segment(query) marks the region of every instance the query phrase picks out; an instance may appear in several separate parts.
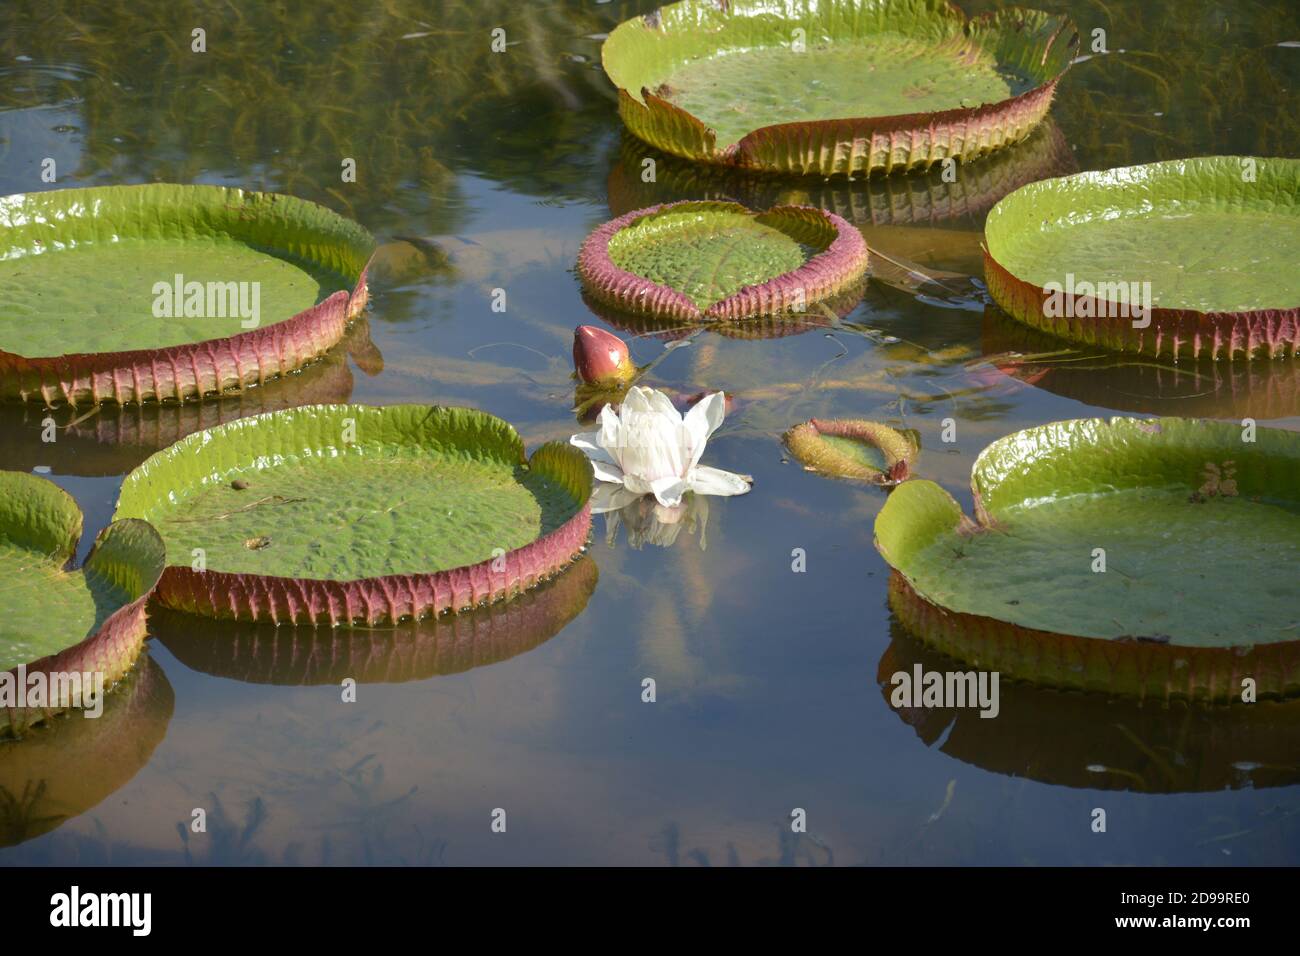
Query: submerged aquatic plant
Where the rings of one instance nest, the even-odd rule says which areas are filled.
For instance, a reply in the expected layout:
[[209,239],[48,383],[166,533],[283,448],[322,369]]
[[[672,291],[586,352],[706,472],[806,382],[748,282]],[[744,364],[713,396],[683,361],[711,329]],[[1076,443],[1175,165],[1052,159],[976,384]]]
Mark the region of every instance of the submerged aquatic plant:
[[671,509],[679,505],[686,493],[727,496],[745,494],[750,490],[753,479],[699,464],[707,441],[725,418],[725,394],[719,391],[705,397],[683,417],[666,394],[646,387],[632,387],[616,413],[609,405],[602,409],[598,431],[573,435],[570,442],[590,458],[597,482],[591,498],[593,514],[618,510],[645,495],[653,495],[658,504]]

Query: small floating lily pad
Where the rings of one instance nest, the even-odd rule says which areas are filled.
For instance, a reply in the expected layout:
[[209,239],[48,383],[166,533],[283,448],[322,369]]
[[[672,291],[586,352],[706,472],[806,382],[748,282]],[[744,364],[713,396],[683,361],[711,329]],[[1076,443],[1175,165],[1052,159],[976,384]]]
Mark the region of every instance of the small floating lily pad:
[[807,470],[837,477],[869,481],[882,486],[891,486],[906,480],[920,448],[915,433],[896,430],[886,425],[866,420],[846,419],[812,419],[788,430],[783,439],[791,453]]
[[1224,359],[1272,359],[1300,355],[1300,289],[1294,265],[1300,257],[1300,160],[1227,156],[1176,160],[1074,175],[1027,185],[1004,197],[990,212],[986,224],[985,272],[990,295],[1014,318],[1070,341],[1158,357]]
[[584,241],[577,269],[590,296],[610,307],[655,318],[691,321],[723,321],[807,311],[812,304],[832,297],[860,280],[867,267],[867,248],[861,233],[838,216],[809,207],[781,206],[758,214],[736,203],[684,201],[630,212],[601,226]]
[[165,606],[216,617],[302,624],[389,624],[506,599],[560,571],[583,550],[589,531],[590,466],[581,452],[557,441],[543,446],[527,459],[519,436],[507,422],[472,409],[419,406],[306,406],[244,419],[196,433],[148,459],[124,480],[117,515],[146,517],[157,526],[167,546],[168,567],[158,587],[158,601]]
[[[145,600],[163,571],[163,548],[156,531],[138,519],[116,522],[100,534],[82,568],[70,569],[82,532],[82,514],[71,497],[51,481],[28,474],[0,471],[0,580],[4,581],[5,607],[0,619],[0,680],[5,672],[53,675],[76,675],[88,693],[98,674],[106,691],[131,669],[145,638]],[[11,702],[0,697],[0,735],[19,732],[78,703],[47,692],[43,700],[28,696]],[[0,691],[17,692],[17,683]]]
[[947,491],[931,481],[908,481],[889,496],[874,526],[877,548],[907,582],[891,603],[905,624],[923,640],[950,655],[1043,685],[1147,697],[1228,700],[1240,696],[1244,677],[1254,679],[1261,698],[1300,694],[1300,619],[1293,573],[1300,558],[1300,434],[1260,427],[1252,435],[1237,424],[1169,418],[1065,421],[1019,432],[993,443],[977,458],[972,479],[978,521],[967,518]]
[[153,184],[48,191],[0,198],[0,300],[0,398],[71,404],[184,400],[260,383],[300,368],[336,344],[367,301],[366,268],[374,243],[363,228],[316,204],[286,196],[221,187]]
[[618,25],[602,46],[603,68],[619,92],[619,111],[628,129],[654,147],[697,161],[799,174],[850,175],[931,166],[948,159],[966,160],[1026,137],[1047,112],[1058,80],[1069,66],[1079,43],[1077,32],[1067,17],[1014,8],[971,19],[947,0],[849,0],[781,6],[758,0],[683,0]]

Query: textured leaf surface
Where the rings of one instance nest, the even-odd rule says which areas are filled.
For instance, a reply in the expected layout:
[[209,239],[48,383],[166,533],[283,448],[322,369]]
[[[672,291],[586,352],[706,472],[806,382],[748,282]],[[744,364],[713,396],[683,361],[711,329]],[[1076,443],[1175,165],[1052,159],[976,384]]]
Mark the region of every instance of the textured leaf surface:
[[1064,282],[1071,273],[1075,283],[1120,283],[1110,301],[1130,301],[1129,283],[1150,282],[1153,304],[1162,308],[1231,312],[1300,306],[1300,288],[1294,266],[1300,258],[1300,160],[1252,160],[1254,180],[1248,182],[1241,157],[1214,157],[1087,173],[1027,185],[1001,200],[987,218],[986,233],[990,255],[1017,277],[1039,286]]
[[867,267],[868,251],[861,233],[837,215],[806,206],[780,206],[758,213],[732,202],[686,201],[632,211],[599,227],[587,237],[579,254],[578,271],[588,295],[614,309],[660,319],[698,321],[724,321],[807,312],[813,303],[834,300],[859,284]]
[[796,53],[788,45],[726,52],[688,62],[668,77],[660,91],[664,98],[691,113],[716,131],[718,146],[731,145],[759,126],[857,116],[885,116],[973,107],[1019,95],[1035,86],[1033,79],[1018,74],[1013,66],[1000,66],[991,53],[891,33],[855,39],[819,41]]
[[783,438],[791,452],[808,470],[838,477],[866,480],[883,485],[891,485],[906,479],[918,452],[914,433],[901,432],[883,424],[864,420],[825,420],[813,419],[790,429]]
[[[167,545],[169,564],[190,565],[192,549],[203,548],[208,571],[339,581],[440,571],[484,561],[532,542],[574,518],[585,502],[585,494],[546,469],[528,468],[518,436],[508,424],[476,410],[415,407],[314,406],[246,419],[197,434],[148,460],[125,481],[117,514],[146,517],[157,525]],[[355,442],[345,441],[349,420],[354,422]]]
[[[1027,186],[1004,198],[989,215],[984,254],[985,276],[991,297],[1015,319],[1066,340],[1166,359],[1244,360],[1300,356],[1300,289],[1293,280],[1297,237],[1296,197],[1300,186],[1300,160],[1208,157],[1087,173]],[[1122,305],[1134,294],[1116,286],[1123,282],[1150,282],[1154,306],[1142,317]],[[1055,278],[1045,280],[1038,254],[1054,255]],[[1013,268],[1002,263],[1009,249],[1018,264]],[[1015,269],[1028,270],[1045,283],[1018,275]]]
[[[1172,419],[1148,422],[1118,419],[1063,422],[1022,431],[994,443],[978,458],[972,479],[982,522],[977,528],[943,489],[929,481],[907,482],[892,494],[877,520],[878,548],[921,597],[942,608],[1036,630],[1128,643],[1143,642],[1205,648],[1243,647],[1300,640],[1293,573],[1300,557],[1300,436],[1261,428],[1256,443],[1242,443],[1239,425]],[[1106,572],[1093,572],[1095,548],[1105,548]]]
[[101,535],[94,550],[81,570],[67,569],[81,535],[82,516],[73,499],[50,481],[23,473],[0,471],[0,591],[4,597],[4,614],[0,616],[0,672],[58,654],[98,634],[112,615],[151,589],[161,569],[159,544],[153,530],[133,522],[112,526]]
[[0,261],[0,349],[29,357],[156,348],[226,337],[245,331],[239,316],[155,318],[155,282],[174,284],[177,273],[187,282],[258,282],[260,322],[265,325],[287,319],[357,281],[370,253],[371,240],[362,228],[320,206],[290,197],[211,186],[158,185],[60,190],[4,197],[0,202],[0,232],[4,253]]
[[[159,318],[153,314],[155,282],[174,284],[175,274],[205,285],[202,310],[206,311],[206,282],[258,282],[258,321],[274,322],[307,310],[346,284],[343,278],[327,271],[268,254],[239,242],[216,239],[197,239],[189,241],[128,239],[110,244],[93,243],[70,250],[0,261],[0,301],[5,302],[0,324],[0,349],[30,357],[58,355],[68,352],[107,352],[166,347],[235,335],[243,331],[238,295],[212,300],[223,304],[209,316]],[[250,293],[244,300],[250,315],[252,302]]]
[[706,210],[687,205],[648,216],[622,230],[609,241],[610,258],[622,269],[684,293],[702,311],[747,285],[765,281],[800,268],[816,251],[787,232],[759,221],[750,213],[722,208]]
[[[220,187],[151,184],[64,190],[0,197],[0,378],[0,398],[42,402],[48,406],[192,399],[263,383],[302,368],[337,343],[368,301],[366,270],[375,243],[364,229],[323,207],[287,196]],[[160,283],[171,283],[172,294],[164,296]],[[174,293],[180,275],[181,298]]]
[[619,92],[620,113],[631,131],[653,145],[688,159],[789,172],[850,175],[932,165],[946,158],[969,158],[1025,137],[1047,111],[1056,82],[1071,62],[1078,35],[1066,18],[1013,8],[967,22],[961,10],[943,0],[798,0],[776,5],[760,0],[684,0],[619,24],[602,47],[602,63]]

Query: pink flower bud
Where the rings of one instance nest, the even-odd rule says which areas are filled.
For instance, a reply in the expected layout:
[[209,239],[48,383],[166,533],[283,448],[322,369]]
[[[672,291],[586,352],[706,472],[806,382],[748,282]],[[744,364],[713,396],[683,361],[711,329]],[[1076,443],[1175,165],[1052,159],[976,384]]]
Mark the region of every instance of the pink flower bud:
[[574,364],[579,377],[583,382],[602,387],[615,387],[625,384],[631,380],[636,371],[625,342],[607,331],[591,326],[579,326],[575,331],[573,351]]

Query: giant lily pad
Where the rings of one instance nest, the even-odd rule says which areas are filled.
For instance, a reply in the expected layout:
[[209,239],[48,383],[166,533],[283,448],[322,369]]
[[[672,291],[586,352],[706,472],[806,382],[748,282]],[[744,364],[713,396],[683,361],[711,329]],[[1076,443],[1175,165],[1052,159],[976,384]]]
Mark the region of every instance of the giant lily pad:
[[1026,137],[1047,112],[1058,80],[1071,64],[1079,34],[1066,17],[1013,8],[970,20],[947,0],[808,0],[795,4],[774,4],[761,0],[682,0],[620,24],[601,47],[604,70],[619,91],[619,112],[630,131],[652,145],[690,160],[799,174],[850,175],[928,167],[948,159],[966,160]]
[[1244,678],[1253,680],[1260,698],[1300,694],[1300,614],[1293,573],[1300,558],[1300,434],[1261,428],[1252,434],[1236,424],[1169,418],[1066,421],[1017,432],[986,447],[972,469],[977,520],[970,520],[943,487],[926,480],[907,481],[892,493],[875,522],[876,547],[907,582],[891,602],[905,625],[934,647],[983,668],[1046,685],[1147,697],[1228,700],[1241,696]]
[[[145,602],[163,569],[163,547],[155,530],[138,519],[115,522],[101,533],[81,569],[69,569],[82,533],[82,514],[71,497],[51,481],[24,473],[0,471],[0,580],[4,581],[5,605],[0,622],[0,734],[21,732],[79,703],[90,707],[89,693],[98,679],[107,691],[130,670],[145,640]],[[65,687],[79,701],[58,691]]]
[[320,405],[260,415],[199,432],[148,459],[125,479],[116,514],[149,518],[166,542],[168,565],[156,594],[163,606],[216,617],[302,624],[389,624],[506,599],[558,572],[581,552],[589,532],[590,467],[582,453],[558,441],[543,446],[527,459],[519,436],[507,422],[472,409],[419,406]]
[[0,198],[0,287],[0,398],[74,404],[188,399],[259,383],[302,367],[338,342],[367,299],[366,266],[374,243],[363,228],[320,206],[287,196],[220,187],[154,184],[59,190]]
[[279,685],[337,685],[348,677],[360,683],[393,683],[423,680],[495,664],[531,650],[557,635],[584,610],[599,580],[596,562],[584,554],[564,573],[512,600],[383,629],[301,627],[213,620],[162,608],[151,612],[150,633],[184,664],[200,672],[246,682]]
[[838,216],[808,207],[782,206],[758,214],[736,203],[686,201],[634,211],[610,221],[593,232],[582,245],[577,268],[589,295],[610,307],[659,319],[708,322],[804,312],[814,303],[834,297],[860,280],[867,266],[867,248],[861,233]]
[[986,223],[985,272],[991,296],[1014,318],[1068,340],[1153,356],[1214,359],[1277,358],[1300,354],[1300,288],[1295,279],[1295,264],[1300,255],[1300,160],[1226,156],[1196,158],[1078,174],[1028,185],[1006,196],[991,210]]

